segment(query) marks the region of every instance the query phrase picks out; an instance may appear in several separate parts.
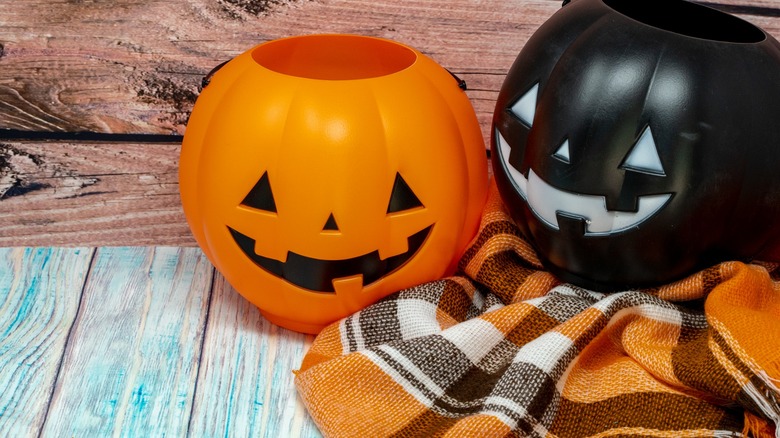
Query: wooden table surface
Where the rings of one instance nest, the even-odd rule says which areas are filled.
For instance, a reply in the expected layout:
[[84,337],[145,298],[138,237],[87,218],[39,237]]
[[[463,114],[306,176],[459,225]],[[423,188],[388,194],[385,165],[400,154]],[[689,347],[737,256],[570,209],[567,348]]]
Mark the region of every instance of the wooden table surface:
[[[318,436],[292,386],[293,373],[313,338],[271,326],[216,273],[197,247],[187,228],[178,197],[177,164],[181,138],[202,77],[216,65],[263,41],[298,34],[339,32],[384,37],[412,45],[465,79],[486,140],[495,99],[508,68],[532,32],[561,6],[561,0],[113,0],[0,0],[0,411],[0,436]],[[780,38],[780,0],[719,0],[702,3],[734,13]]]

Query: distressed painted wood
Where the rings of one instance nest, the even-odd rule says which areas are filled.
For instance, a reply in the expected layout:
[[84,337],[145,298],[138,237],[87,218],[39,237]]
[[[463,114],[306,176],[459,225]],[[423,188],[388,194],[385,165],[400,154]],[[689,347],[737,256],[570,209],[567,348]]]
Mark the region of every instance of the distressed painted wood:
[[0,42],[4,46],[0,75],[0,127],[29,130],[182,133],[202,76],[216,65],[261,42],[290,35],[329,32],[353,33],[391,38],[415,46],[470,82],[469,94],[484,125],[488,121],[496,91],[517,50],[539,24],[560,6],[559,0],[534,0],[491,2],[468,0],[423,0],[389,1],[355,0],[312,1],[192,0],[185,2],[150,1],[84,2],[21,0],[6,3],[0,21]]
[[0,248],[0,436],[224,436],[315,437],[320,436],[298,399],[291,379],[313,337],[277,328],[263,320],[256,309],[233,291],[221,276],[212,279],[213,269],[199,250],[192,248],[118,248],[96,249],[79,248]]
[[84,291],[84,298],[63,361],[62,368],[43,429],[43,436],[182,436],[187,432],[200,360],[202,340],[208,308],[213,269],[198,249],[162,248],[98,248]]
[[[263,41],[298,34],[330,32],[353,33],[385,37],[411,44],[470,82],[469,94],[484,128],[489,124],[496,93],[514,57],[534,30],[560,7],[561,0],[407,0],[399,1],[349,0],[190,0],[181,2],[120,0],[111,2],[5,0],[0,20],[0,127],[52,131],[73,131],[182,133],[202,76],[212,67]],[[780,36],[780,8],[774,0],[720,0],[705,3],[734,12]]]
[[321,436],[297,397],[293,382],[293,370],[298,369],[304,354],[314,337],[289,331],[272,325],[262,318],[256,308],[238,295],[222,277],[218,276],[215,282],[211,305],[197,392],[190,427],[190,436],[257,437],[315,437]]
[[181,208],[177,182],[179,144],[88,143],[0,143],[0,224],[0,246],[85,245],[89,246],[120,245],[156,245],[195,246]]
[[76,317],[83,286],[94,250],[85,248],[0,248],[0,435],[12,437],[37,436],[43,423],[70,329]]

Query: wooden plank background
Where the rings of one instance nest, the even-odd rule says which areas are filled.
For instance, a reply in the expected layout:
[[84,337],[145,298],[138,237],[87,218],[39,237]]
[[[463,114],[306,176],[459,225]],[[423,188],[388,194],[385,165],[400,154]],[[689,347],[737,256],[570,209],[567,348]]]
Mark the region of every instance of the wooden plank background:
[[0,249],[0,395],[0,430],[6,436],[37,436],[44,422],[70,330],[76,318],[81,296],[93,250],[84,248],[62,249],[43,248],[37,249]]
[[187,432],[201,353],[202,337],[208,310],[207,302],[213,268],[197,249],[127,247],[110,249],[98,248],[83,293],[83,299],[65,353],[42,436],[111,436],[117,430],[133,431],[138,436],[182,436]]
[[[2,0],[0,18],[0,222],[0,246],[27,245],[194,245],[181,213],[176,183],[177,143],[149,143],[3,140],[9,129],[55,133],[87,131],[114,134],[183,134],[202,76],[216,65],[261,42],[297,34],[333,32],[380,36],[412,45],[468,81],[468,91],[486,138],[495,99],[505,74],[520,49],[535,29],[561,6],[561,0],[188,0],[175,2],[158,0],[75,1]],[[717,0],[706,4],[732,12],[780,37],[780,7],[775,0]]]
[[319,433],[297,398],[291,379],[313,337],[281,329],[265,321],[255,307],[235,293],[221,276],[217,276],[199,249],[171,247],[112,247],[108,248],[0,248],[0,435],[12,437],[42,436],[89,437],[116,436],[216,436],[319,437]]
[[198,393],[192,413],[189,432],[191,436],[298,436],[315,436],[319,433],[302,406],[292,394],[294,390],[292,370],[298,369],[304,354],[314,337],[292,332],[275,326],[264,319],[255,307],[235,293],[222,276],[216,276],[212,294],[209,329],[203,346],[203,360],[200,367]]

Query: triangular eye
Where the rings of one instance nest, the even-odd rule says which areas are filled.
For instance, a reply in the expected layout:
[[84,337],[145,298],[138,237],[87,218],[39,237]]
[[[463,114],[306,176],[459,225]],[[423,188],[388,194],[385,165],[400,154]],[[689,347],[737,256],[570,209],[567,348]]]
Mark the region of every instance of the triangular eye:
[[393,213],[424,206],[411,189],[404,179],[401,177],[400,173],[397,173],[392,190],[390,201],[388,206],[387,213]]
[[241,204],[248,207],[271,212],[277,212],[276,206],[267,173],[266,171],[260,179],[246,196]]
[[333,213],[331,213],[326,222],[326,223],[323,228],[323,231],[339,231],[339,228],[335,220]]
[[556,158],[565,163],[570,164],[570,154],[569,141],[567,138],[563,143],[553,155]]
[[516,116],[525,124],[529,127],[532,126],[536,108],[536,104],[539,87],[539,83],[537,83],[510,107],[512,113]]
[[643,132],[638,140],[629,153],[620,167],[624,169],[660,176],[666,176],[650,127],[648,126]]

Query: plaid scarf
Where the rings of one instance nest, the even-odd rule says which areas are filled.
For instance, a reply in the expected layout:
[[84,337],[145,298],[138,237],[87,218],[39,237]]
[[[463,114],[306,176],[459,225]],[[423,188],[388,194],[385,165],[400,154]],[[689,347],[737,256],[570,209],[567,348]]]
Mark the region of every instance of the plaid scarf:
[[774,430],[780,419],[780,269],[775,265],[728,262],[709,268],[680,281],[655,289],[602,294],[563,284],[543,269],[537,256],[508,217],[493,185],[477,236],[461,260],[459,275],[425,284],[395,294],[326,328],[315,340],[296,376],[296,387],[315,422],[326,436],[343,437],[405,436],[492,437],[546,437],[651,436],[666,437],[733,436],[780,437]]

